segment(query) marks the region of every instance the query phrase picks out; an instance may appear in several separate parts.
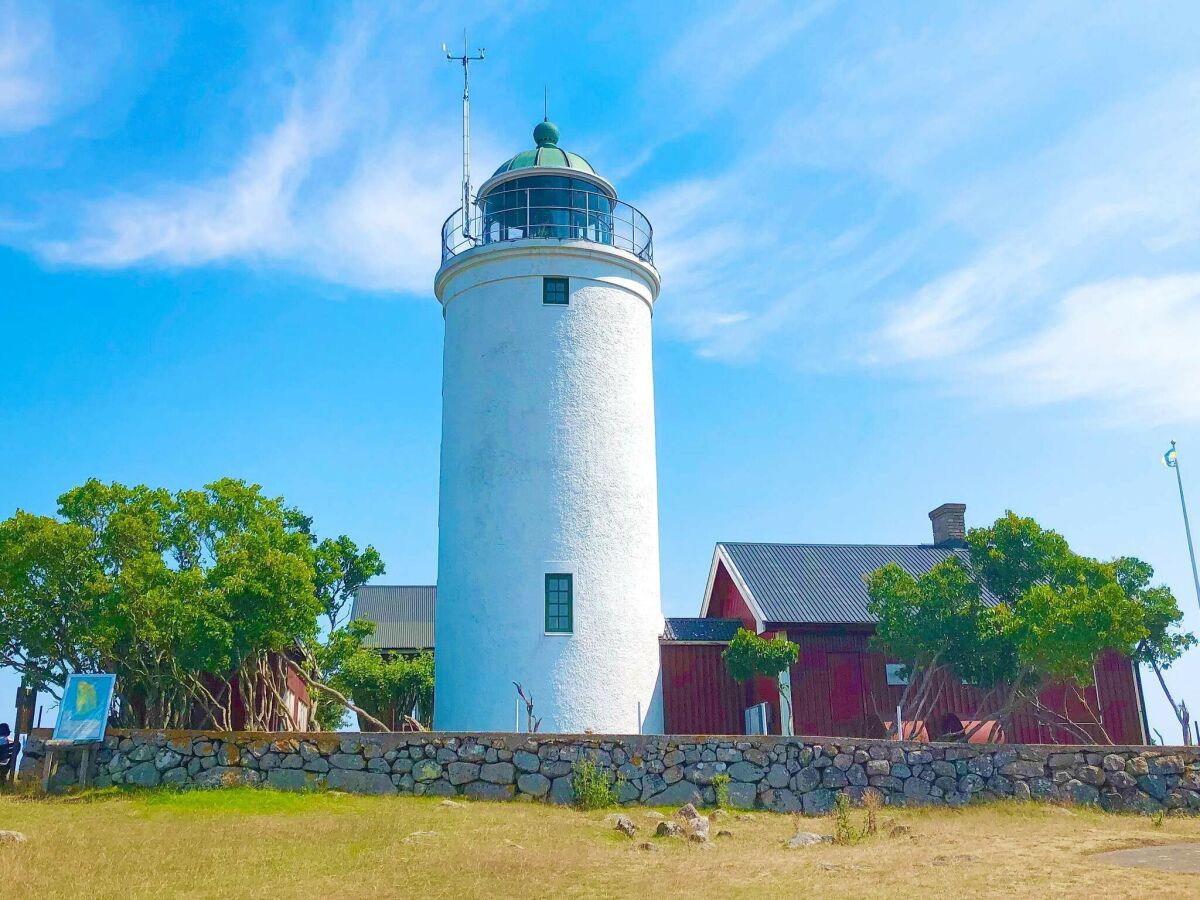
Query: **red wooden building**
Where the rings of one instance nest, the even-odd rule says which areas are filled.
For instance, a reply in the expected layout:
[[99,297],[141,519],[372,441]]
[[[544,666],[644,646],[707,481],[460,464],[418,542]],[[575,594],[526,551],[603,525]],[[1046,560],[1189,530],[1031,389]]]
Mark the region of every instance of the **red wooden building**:
[[[893,718],[903,690],[893,661],[869,646],[875,623],[867,608],[866,575],[891,561],[917,577],[953,554],[966,559],[964,505],[946,504],[931,512],[935,542],[915,545],[864,545],[721,543],[716,546],[699,619],[668,619],[661,643],[665,728],[668,733],[744,733],[746,708],[767,703],[770,732],[828,736],[880,736]],[[1147,731],[1139,675],[1132,661],[1110,651],[1095,662],[1095,684],[1084,691],[1061,685],[1044,690],[1041,701],[1083,727],[1103,744],[1102,729],[1114,743],[1145,744]],[[801,648],[798,659],[789,672],[792,720],[781,723],[779,690],[773,679],[759,679],[741,686],[728,675],[721,654],[740,626],[764,635],[784,634]],[[936,739],[974,721],[980,698],[976,688],[952,682],[926,721],[906,726],[906,735]],[[1063,728],[1047,727],[1028,715],[1015,717],[1011,733],[997,739],[1026,743],[1073,743],[1077,740]]]

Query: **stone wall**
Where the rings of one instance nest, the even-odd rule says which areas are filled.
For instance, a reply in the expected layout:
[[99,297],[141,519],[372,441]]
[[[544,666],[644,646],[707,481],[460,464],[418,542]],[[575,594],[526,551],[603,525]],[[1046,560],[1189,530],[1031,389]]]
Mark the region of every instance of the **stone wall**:
[[[928,744],[845,738],[479,734],[284,734],[112,731],[94,759],[94,785],[263,785],[289,790],[326,788],[354,792],[571,802],[573,765],[587,757],[614,773],[621,803],[671,806],[715,802],[714,777],[727,775],[730,802],[738,807],[818,814],[829,811],[838,792],[859,800],[868,788],[877,788],[891,805],[949,804],[1007,797],[1099,805],[1111,811],[1200,810],[1200,753],[1195,748]],[[45,733],[31,739],[21,769],[23,779],[39,778]],[[70,752],[51,783],[59,787],[76,781],[79,752]]]

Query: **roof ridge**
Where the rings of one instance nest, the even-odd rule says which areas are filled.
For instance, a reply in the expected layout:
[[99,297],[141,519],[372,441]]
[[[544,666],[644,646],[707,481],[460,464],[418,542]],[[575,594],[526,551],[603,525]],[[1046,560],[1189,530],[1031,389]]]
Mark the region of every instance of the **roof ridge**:
[[436,584],[365,584],[360,586],[359,590],[366,588],[436,588]]
[[794,542],[772,541],[717,541],[718,546],[729,546],[733,545],[748,546],[783,547],[880,547],[895,548],[900,547],[914,549],[937,549],[954,550],[967,549],[960,547],[945,547],[930,543],[888,543],[878,542],[874,543],[856,542],[806,542],[802,541]]

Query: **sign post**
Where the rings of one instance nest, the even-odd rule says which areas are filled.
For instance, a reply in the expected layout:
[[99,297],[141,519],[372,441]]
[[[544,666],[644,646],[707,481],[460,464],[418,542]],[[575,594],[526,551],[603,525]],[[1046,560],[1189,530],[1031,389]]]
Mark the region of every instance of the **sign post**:
[[115,687],[115,674],[72,674],[68,676],[52,738],[46,744],[42,783],[43,792],[48,790],[55,752],[79,747],[82,751],[78,784],[87,787],[92,749],[103,742],[110,708]]

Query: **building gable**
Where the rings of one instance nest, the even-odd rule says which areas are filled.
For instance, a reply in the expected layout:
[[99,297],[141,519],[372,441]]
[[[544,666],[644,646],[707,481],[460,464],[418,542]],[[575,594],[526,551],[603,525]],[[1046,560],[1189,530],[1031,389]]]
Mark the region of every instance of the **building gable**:
[[754,619],[760,632],[769,624],[784,625],[817,624],[874,625],[875,619],[869,612],[866,580],[870,573],[889,563],[895,563],[916,578],[953,555],[967,564],[968,556],[964,548],[929,545],[849,545],[724,542],[717,545],[701,616],[741,616],[738,604]]

